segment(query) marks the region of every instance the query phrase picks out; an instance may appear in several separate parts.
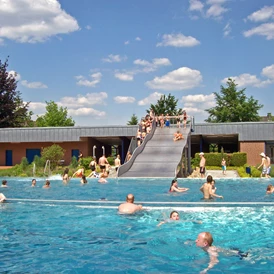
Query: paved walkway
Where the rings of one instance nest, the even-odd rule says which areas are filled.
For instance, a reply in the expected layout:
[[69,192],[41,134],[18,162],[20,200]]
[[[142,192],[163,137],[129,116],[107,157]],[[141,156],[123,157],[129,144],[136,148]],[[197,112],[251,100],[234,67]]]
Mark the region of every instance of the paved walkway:
[[207,170],[206,176],[209,175],[213,175],[211,176],[215,179],[216,177],[216,179],[221,178],[238,178],[240,177],[237,171],[235,170],[226,170],[226,175],[224,175],[222,174],[222,170]]

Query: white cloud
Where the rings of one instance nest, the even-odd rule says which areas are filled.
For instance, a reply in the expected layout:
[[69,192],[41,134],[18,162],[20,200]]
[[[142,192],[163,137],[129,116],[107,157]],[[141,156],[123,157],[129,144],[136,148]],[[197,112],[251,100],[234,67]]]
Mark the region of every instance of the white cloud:
[[274,19],[274,6],[264,6],[264,7],[248,16],[247,19],[251,21],[257,22],[262,21],[266,21],[270,19]]
[[133,63],[136,65],[145,66],[151,66],[151,63],[148,61],[139,59],[136,59],[136,61],[135,59]]
[[189,10],[192,11],[198,11],[202,12],[204,5],[201,1],[197,0],[189,0],[189,5],[190,3]]
[[24,43],[30,43],[43,42],[52,36],[55,36],[59,34],[65,34],[76,31],[80,29],[76,20],[62,9],[60,3],[56,0],[20,0],[12,1],[0,0],[0,38],[9,39]]
[[[55,102],[59,106],[66,107],[68,111],[68,116],[92,116],[92,118],[100,118],[106,116],[106,112],[97,110],[90,106],[97,105],[106,105],[105,99],[106,100],[108,96],[104,91],[99,93],[88,93],[85,95],[78,95],[75,97],[65,97],[61,98],[59,102]],[[40,116],[46,114],[46,103],[36,102],[30,102],[29,109],[33,111],[35,114],[32,119],[36,119],[38,114]]]
[[195,38],[191,36],[184,36],[184,35],[180,33],[178,34],[164,34],[162,37],[162,42],[156,44],[157,47],[161,46],[165,46],[182,47],[192,47],[200,44],[200,42]]
[[68,109],[68,115],[73,116],[92,116],[93,118],[97,118],[106,116],[106,112],[102,111],[99,111],[92,108],[80,108],[76,109]]
[[91,26],[89,25],[88,24],[85,28],[88,30],[91,30]]
[[163,66],[168,66],[172,64],[168,58],[155,58],[151,61],[153,62],[150,62],[146,60],[137,59],[132,62],[136,65],[138,65],[144,67],[142,70],[142,72],[148,73],[156,70],[160,67]]
[[107,58],[103,58],[102,61],[105,62],[112,63],[116,63],[121,62],[127,59],[127,57],[121,57],[120,55],[116,55],[110,54]]
[[267,23],[263,24],[259,25],[261,26],[256,27],[244,32],[244,36],[247,37],[254,36],[252,35],[257,35],[266,36],[267,41],[268,40],[270,40],[274,39],[274,23]]
[[270,66],[268,66],[264,68],[263,69],[261,74],[266,77],[274,80],[274,64]]
[[15,78],[17,82],[18,81],[21,79],[21,75],[15,71],[13,70],[12,70],[8,72],[9,76],[11,76]]
[[182,100],[185,104],[188,103],[194,103],[209,102],[215,99],[213,92],[212,94],[208,95],[200,94],[194,95],[190,95],[184,96],[183,95]]
[[190,89],[196,87],[200,85],[202,81],[202,76],[200,72],[201,71],[191,69],[187,67],[182,67],[178,69],[173,71],[172,71],[161,77],[156,77],[151,81],[146,82],[146,85],[150,88],[154,89],[169,90],[181,90]]
[[[252,75],[247,73],[245,73],[238,76],[233,76],[229,77],[229,78],[233,79],[238,86],[239,87],[245,87],[249,86],[258,87],[264,87],[267,85],[271,84],[271,82],[269,79],[264,81],[259,79],[258,79],[256,75]],[[225,78],[221,81],[224,85],[228,80],[228,78]]]
[[130,41],[125,41],[124,44],[126,45],[130,44]]
[[229,0],[208,0],[205,2],[209,5],[221,5],[227,2]]
[[99,83],[100,83],[102,76],[103,75],[99,72],[92,74],[89,76],[93,79],[92,80],[88,80],[84,77],[80,75],[81,76],[76,76],[77,81],[77,85],[81,86],[94,87]]
[[69,108],[78,108],[95,105],[104,105],[106,104],[105,100],[109,97],[108,96],[106,92],[102,92],[98,93],[88,93],[84,96],[82,95],[78,95],[75,97],[65,97],[61,98],[60,103],[63,106],[65,106]]
[[186,110],[187,114],[191,116],[195,116],[195,118],[200,118],[200,120],[202,120],[206,119],[207,112],[205,112],[205,110],[213,107],[216,105],[214,93],[207,95],[202,94],[192,95],[187,95],[182,97],[181,101],[183,104],[183,109]]
[[143,40],[139,37],[136,37],[135,39],[136,41],[140,41]]
[[48,86],[40,82],[28,82],[27,80],[23,80],[22,79],[21,84],[24,86],[31,89],[41,89],[48,88]]
[[135,98],[134,97],[124,96],[116,96],[115,98],[114,96],[114,101],[117,103],[133,103],[135,102]]
[[131,81],[135,78],[133,78],[133,74],[131,73],[126,73],[126,72],[124,73],[118,72],[114,74],[115,78],[116,78],[122,81]]
[[156,103],[160,98],[163,94],[162,94],[158,92],[155,92],[151,94],[147,97],[139,101],[138,100],[138,105],[144,106],[142,105],[148,105]]
[[214,5],[210,6],[206,13],[207,18],[208,17],[221,18],[222,14],[228,11],[229,10],[225,8],[218,4],[212,4]]
[[225,38],[226,37],[230,35],[229,34],[231,33],[231,28],[230,23],[227,23],[223,30],[223,34]]
[[170,60],[167,58],[154,58],[153,60],[153,64],[157,66],[157,67],[160,66],[170,66],[171,64]]
[[29,105],[29,109],[36,112],[37,114],[37,110],[39,113],[44,113],[45,111],[46,103],[38,102],[30,102]]

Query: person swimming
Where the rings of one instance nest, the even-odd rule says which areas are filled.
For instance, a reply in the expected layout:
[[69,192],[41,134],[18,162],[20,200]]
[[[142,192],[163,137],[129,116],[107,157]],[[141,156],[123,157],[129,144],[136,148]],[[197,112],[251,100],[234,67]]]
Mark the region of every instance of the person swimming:
[[190,189],[188,188],[184,188],[178,187],[178,183],[177,179],[173,179],[170,186],[169,192],[186,192],[186,191]]

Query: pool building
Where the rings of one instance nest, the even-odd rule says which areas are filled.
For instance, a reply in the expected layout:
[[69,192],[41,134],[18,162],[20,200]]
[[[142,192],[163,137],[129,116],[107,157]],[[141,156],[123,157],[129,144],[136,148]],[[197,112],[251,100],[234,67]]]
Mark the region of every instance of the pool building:
[[[80,151],[86,156],[96,156],[97,160],[103,153],[107,156],[113,154],[113,151],[120,154],[122,163],[125,162],[126,154],[129,149],[132,153],[136,147],[136,135],[138,126],[103,126],[91,127],[83,126],[79,127],[11,128],[0,128],[0,166],[12,166],[20,163],[22,158],[26,157],[30,163],[33,161],[35,155],[41,156],[41,148],[57,144],[66,150],[63,161],[65,165],[69,164],[73,156],[78,156]],[[241,152],[247,152],[247,164],[254,165],[260,162],[260,153],[265,152],[274,162],[274,122],[239,122],[237,123],[198,123],[187,128],[183,133],[185,138],[184,142],[178,142],[174,148],[172,139],[169,139],[177,129],[175,126],[170,128],[157,129],[153,130],[150,136],[143,146],[144,148],[149,143],[149,139],[154,140],[153,145],[150,149],[142,149],[142,153],[146,152],[151,154],[155,153],[157,148],[162,148],[157,159],[160,165],[166,164],[170,160],[173,153],[179,151],[180,156],[184,151],[187,158],[193,157],[195,153],[202,151],[209,152],[211,144],[217,144],[220,150],[221,146],[226,153]]]

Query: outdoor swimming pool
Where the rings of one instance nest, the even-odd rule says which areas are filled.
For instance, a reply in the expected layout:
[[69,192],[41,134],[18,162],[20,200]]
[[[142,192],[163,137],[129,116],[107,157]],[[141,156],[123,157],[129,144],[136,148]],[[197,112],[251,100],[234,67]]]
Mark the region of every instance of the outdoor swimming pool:
[[[257,179],[217,180],[217,193],[224,196],[224,200],[215,200],[217,207],[213,201],[205,204],[196,204],[192,202],[201,202],[199,188],[202,184],[203,180],[179,180],[179,186],[190,187],[189,193],[167,194],[170,182],[165,179],[109,179],[109,183],[102,185],[92,178],[87,185],[80,186],[79,179],[74,179],[67,185],[63,185],[61,181],[51,179],[51,189],[42,189],[45,180],[38,180],[36,188],[31,188],[31,178],[18,179],[8,178],[8,187],[0,190],[10,201],[0,205],[1,228],[0,255],[0,271],[8,273],[169,273],[198,273],[208,266],[208,255],[195,245],[195,239],[201,231],[210,231],[214,236],[214,245],[229,249],[235,248],[249,253],[248,257],[242,259],[237,256],[229,256],[219,253],[219,263],[208,273],[272,273],[274,258],[274,242],[273,238],[274,226],[274,195],[265,195],[266,186],[274,181]],[[146,210],[132,216],[124,216],[117,214],[117,207],[129,192],[135,193],[136,202],[145,202]],[[157,226],[160,220],[166,219],[172,209],[178,209],[181,217],[180,221]],[[254,201],[264,204],[245,204]],[[194,220],[201,220],[202,224],[193,223]],[[180,203],[190,201],[190,205]],[[235,201],[240,204],[229,204]],[[108,200],[100,201],[101,197]],[[229,206],[222,204],[228,202]],[[153,201],[158,203],[148,203]]]

